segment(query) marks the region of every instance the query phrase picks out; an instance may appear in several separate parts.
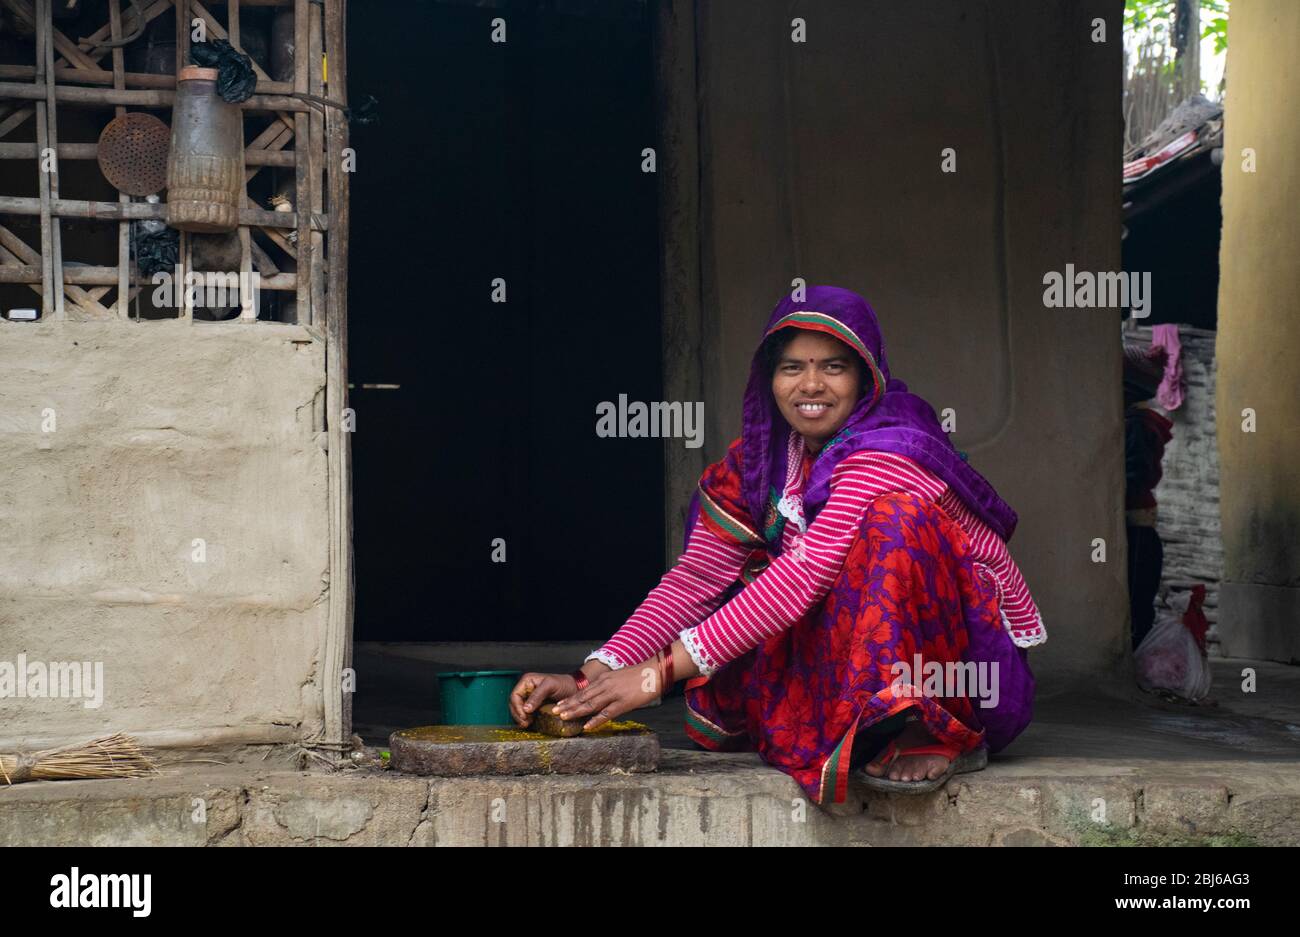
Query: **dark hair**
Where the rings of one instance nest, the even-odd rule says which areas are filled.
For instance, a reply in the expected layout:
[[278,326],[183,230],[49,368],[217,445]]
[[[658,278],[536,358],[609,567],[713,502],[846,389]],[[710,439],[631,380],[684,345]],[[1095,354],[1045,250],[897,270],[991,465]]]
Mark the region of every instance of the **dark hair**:
[[[769,385],[782,356],[788,346],[800,332],[807,331],[796,327],[786,326],[767,336],[761,347],[761,353]],[[860,376],[860,392],[864,395],[872,383],[871,373],[855,350],[853,359],[859,370]],[[842,342],[846,348],[851,347]]]
[[762,344],[761,350],[767,378],[770,382],[785,350],[800,330],[792,327],[785,327],[778,330],[767,337]]

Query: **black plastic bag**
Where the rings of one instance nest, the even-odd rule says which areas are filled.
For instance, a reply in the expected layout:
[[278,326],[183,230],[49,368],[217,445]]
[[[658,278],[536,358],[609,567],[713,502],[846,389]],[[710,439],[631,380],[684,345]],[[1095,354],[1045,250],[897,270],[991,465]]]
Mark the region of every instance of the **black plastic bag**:
[[134,240],[134,248],[139,274],[150,280],[155,272],[164,271],[170,274],[179,262],[179,232],[171,228],[165,228],[161,231],[152,233],[138,231]]
[[257,80],[250,57],[236,50],[226,40],[216,39],[191,45],[191,57],[196,65],[218,69],[217,92],[227,103],[238,104],[249,98],[254,92]]

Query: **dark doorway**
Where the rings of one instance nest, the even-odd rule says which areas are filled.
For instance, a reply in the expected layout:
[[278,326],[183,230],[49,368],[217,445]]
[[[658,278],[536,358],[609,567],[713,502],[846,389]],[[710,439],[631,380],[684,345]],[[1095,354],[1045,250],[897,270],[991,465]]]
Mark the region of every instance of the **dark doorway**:
[[[402,1],[349,5],[349,95],[354,108],[370,93],[378,100],[378,122],[352,128],[358,168],[352,179],[349,376],[357,422],[353,443],[357,641],[568,640],[605,637],[616,629],[659,577],[663,556],[662,440],[597,438],[596,405],[605,399],[658,400],[661,394],[656,175],[641,172],[641,151],[655,143],[650,23],[644,2],[506,2],[484,9],[460,3]],[[491,42],[495,17],[506,21],[506,43]],[[506,303],[492,302],[495,279],[505,280]],[[506,562],[493,562],[494,539],[505,541]]]

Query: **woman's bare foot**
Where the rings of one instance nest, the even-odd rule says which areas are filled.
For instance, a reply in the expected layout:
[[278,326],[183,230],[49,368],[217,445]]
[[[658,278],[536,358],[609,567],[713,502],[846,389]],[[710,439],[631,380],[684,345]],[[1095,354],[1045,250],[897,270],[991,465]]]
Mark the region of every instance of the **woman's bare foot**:
[[[889,767],[887,776],[889,780],[905,781],[915,781],[938,778],[948,767],[949,759],[939,755],[928,754],[916,755],[903,754],[896,758]],[[936,740],[926,731],[921,722],[909,722],[894,742],[897,748],[904,749],[935,744]],[[883,761],[887,747],[864,767],[865,772],[873,777],[886,777]]]

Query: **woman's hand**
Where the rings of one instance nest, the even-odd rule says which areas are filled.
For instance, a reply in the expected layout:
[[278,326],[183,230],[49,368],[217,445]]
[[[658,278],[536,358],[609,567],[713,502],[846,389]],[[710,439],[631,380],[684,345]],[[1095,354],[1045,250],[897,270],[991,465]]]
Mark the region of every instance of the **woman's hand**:
[[651,703],[662,695],[660,670],[651,659],[640,665],[607,672],[590,679],[589,685],[582,691],[568,694],[555,705],[560,718],[571,719],[593,715],[584,725],[584,731],[590,731],[623,714]]
[[512,691],[509,698],[509,706],[512,716],[521,727],[526,727],[531,724],[535,710],[551,699],[558,699],[571,696],[578,691],[575,677],[565,674],[525,673]]

